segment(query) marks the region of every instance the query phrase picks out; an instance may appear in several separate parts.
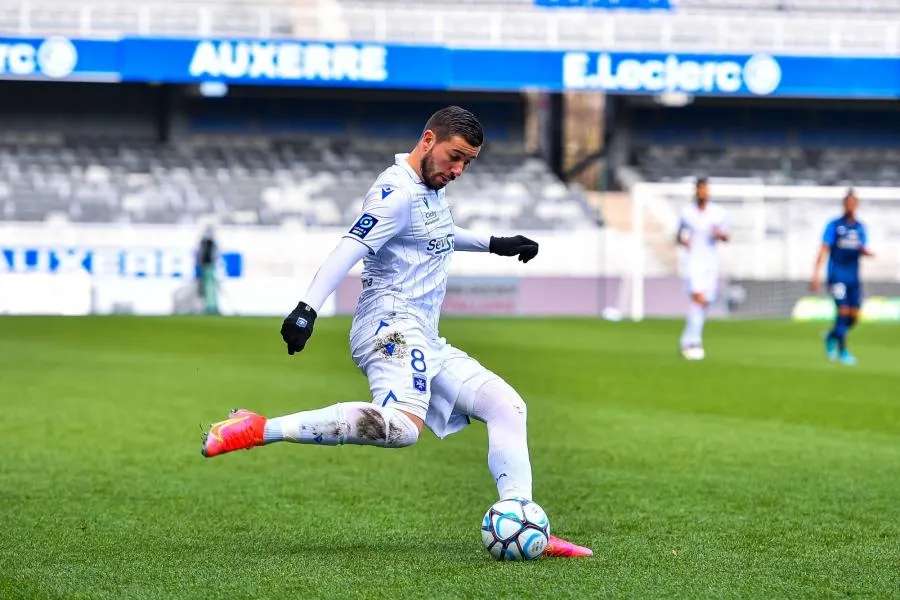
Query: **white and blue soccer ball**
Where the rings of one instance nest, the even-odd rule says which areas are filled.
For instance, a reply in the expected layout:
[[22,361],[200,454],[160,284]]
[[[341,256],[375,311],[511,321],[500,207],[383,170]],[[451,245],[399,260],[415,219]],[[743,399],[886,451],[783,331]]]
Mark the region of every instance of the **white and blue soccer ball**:
[[483,518],[482,527],[482,540],[487,551],[497,560],[529,560],[537,558],[542,555],[548,543],[550,534],[550,523],[545,511],[535,502],[521,498],[502,499],[492,505]]

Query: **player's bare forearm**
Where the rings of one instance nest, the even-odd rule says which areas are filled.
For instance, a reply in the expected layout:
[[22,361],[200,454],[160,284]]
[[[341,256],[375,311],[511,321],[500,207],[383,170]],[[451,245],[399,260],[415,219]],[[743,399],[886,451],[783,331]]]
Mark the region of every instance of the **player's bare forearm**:
[[712,231],[712,236],[715,241],[722,242],[729,242],[730,234],[725,230],[718,227],[714,227]]
[[830,247],[826,244],[822,244],[820,247],[816,262],[816,268],[817,272],[821,269],[830,253]]
[[860,251],[860,252],[863,256],[870,257],[874,257],[875,253],[871,251],[868,247],[863,247]]
[[824,244],[820,248],[817,257],[811,282],[811,287],[813,291],[818,291],[820,284],[820,274],[824,263],[830,249],[828,245]]

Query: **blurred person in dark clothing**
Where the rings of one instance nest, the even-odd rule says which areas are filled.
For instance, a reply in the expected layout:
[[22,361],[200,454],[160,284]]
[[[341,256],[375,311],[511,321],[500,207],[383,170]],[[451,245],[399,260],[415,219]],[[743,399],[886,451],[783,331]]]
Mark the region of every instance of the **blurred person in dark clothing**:
[[216,277],[216,266],[218,259],[218,248],[212,228],[208,227],[204,233],[197,252],[198,276],[198,293],[204,304],[204,313],[209,314],[218,314],[218,289]]

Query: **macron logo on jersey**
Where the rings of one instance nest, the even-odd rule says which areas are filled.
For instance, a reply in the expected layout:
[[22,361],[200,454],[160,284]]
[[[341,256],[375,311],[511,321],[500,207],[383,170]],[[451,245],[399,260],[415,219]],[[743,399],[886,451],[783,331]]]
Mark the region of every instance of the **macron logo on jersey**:
[[394,187],[388,185],[384,185],[381,189],[381,198],[384,199],[388,196],[393,192],[395,188],[392,188]]
[[364,239],[377,223],[378,219],[370,214],[364,213],[350,229],[349,233],[356,236],[361,239]]

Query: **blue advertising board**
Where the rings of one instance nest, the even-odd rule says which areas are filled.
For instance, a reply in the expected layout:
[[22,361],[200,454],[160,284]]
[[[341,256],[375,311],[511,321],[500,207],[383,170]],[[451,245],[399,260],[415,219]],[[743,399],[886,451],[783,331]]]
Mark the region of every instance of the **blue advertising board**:
[[551,90],[594,90],[614,94],[655,94],[668,91],[704,95],[777,97],[900,98],[900,58],[658,53],[638,53],[546,50],[464,49],[359,43],[333,43],[286,40],[257,40],[125,38],[117,40],[86,40],[52,37],[48,38],[0,38],[0,78],[127,81],[184,83],[217,81],[242,84],[415,89],[516,91],[528,88]]
[[[70,247],[0,247],[0,273],[39,273],[43,274],[84,273],[88,275],[102,277],[145,278],[195,278],[199,273],[193,253],[190,249],[175,248]],[[243,255],[237,252],[227,251],[220,254],[218,267],[222,278],[238,278],[243,276]]]
[[118,81],[121,77],[119,55],[120,43],[115,40],[79,40],[56,36],[42,38],[0,38],[0,79],[49,79],[99,81]]
[[839,97],[896,97],[900,92],[900,61],[890,58],[852,58],[750,55],[674,54],[565,52],[562,61],[562,86],[566,89],[601,90],[611,93],[657,93],[669,91],[708,95]]
[[178,82],[221,81],[236,83],[272,85],[310,85],[348,87],[380,87],[441,89],[452,79],[448,68],[450,53],[445,48],[393,46],[370,44],[307,42],[288,40],[154,40],[130,38],[122,41],[121,66],[122,78],[126,80]]

